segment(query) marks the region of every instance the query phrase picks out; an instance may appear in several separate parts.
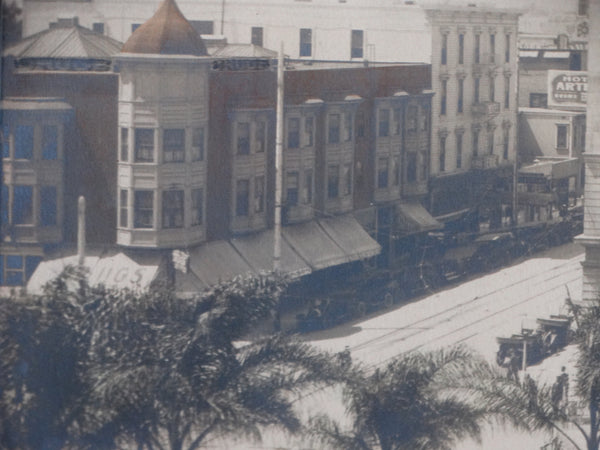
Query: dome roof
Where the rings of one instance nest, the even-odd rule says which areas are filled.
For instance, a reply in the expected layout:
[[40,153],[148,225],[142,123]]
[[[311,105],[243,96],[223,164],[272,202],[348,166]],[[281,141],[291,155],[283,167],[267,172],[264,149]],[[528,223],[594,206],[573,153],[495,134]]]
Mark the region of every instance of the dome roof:
[[134,32],[123,46],[120,52],[127,53],[184,55],[205,56],[209,55],[202,39],[196,31],[183,15],[176,4],[174,0],[163,0],[154,15]]

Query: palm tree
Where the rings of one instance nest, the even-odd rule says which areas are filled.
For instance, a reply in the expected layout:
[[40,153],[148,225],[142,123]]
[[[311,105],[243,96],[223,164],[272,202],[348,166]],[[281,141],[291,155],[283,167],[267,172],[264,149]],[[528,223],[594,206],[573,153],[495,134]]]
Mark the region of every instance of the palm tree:
[[455,394],[455,387],[462,386],[464,380],[479,373],[487,373],[488,367],[484,361],[462,346],[446,350],[439,350],[426,353],[411,353],[400,356],[383,368],[370,372],[360,367],[356,367],[346,381],[344,392],[344,402],[352,423],[352,430],[345,431],[335,422],[323,415],[312,420],[312,433],[328,445],[337,448],[363,450],[377,448],[384,450],[417,449],[449,449],[452,442],[467,436],[478,437],[480,433],[480,424],[486,418],[485,409],[472,402],[464,401]]

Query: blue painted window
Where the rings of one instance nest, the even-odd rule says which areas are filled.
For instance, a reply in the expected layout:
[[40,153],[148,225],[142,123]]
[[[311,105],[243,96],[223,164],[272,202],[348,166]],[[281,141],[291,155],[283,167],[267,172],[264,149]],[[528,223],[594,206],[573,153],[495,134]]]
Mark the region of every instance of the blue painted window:
[[31,159],[33,156],[33,145],[34,135],[33,126],[23,125],[19,125],[16,127],[15,140],[15,159]]
[[13,213],[12,220],[13,224],[33,224],[33,191],[32,186],[24,186],[14,185],[13,204]]
[[57,224],[57,191],[55,186],[43,186],[40,192],[41,196],[40,200],[41,214],[41,218],[40,216],[42,226],[53,226]]
[[43,127],[42,138],[42,155],[43,159],[48,160],[53,160],[57,159],[58,147],[58,131],[57,126],[53,125],[47,125]]
[[2,127],[2,142],[3,158],[9,158],[10,156],[10,146],[9,141],[10,127],[6,124],[5,123]]
[[6,285],[11,286],[19,286],[23,285],[24,281],[23,264],[23,257],[20,255],[6,255]]

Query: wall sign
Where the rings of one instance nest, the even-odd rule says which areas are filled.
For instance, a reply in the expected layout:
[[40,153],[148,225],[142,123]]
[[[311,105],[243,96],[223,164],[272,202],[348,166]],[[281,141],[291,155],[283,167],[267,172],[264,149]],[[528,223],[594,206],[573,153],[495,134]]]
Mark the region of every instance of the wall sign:
[[548,70],[548,106],[576,108],[581,109],[586,109],[588,80],[587,77],[587,72],[581,71],[566,71]]

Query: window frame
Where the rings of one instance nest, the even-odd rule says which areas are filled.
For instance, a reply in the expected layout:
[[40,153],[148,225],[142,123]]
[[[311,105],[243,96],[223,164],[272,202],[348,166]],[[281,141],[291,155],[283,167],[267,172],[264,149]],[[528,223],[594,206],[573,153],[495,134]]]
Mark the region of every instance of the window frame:
[[[140,189],[138,190],[134,190],[134,202],[133,209],[134,207],[133,228],[138,229],[154,229],[155,227],[154,211],[155,207],[154,203],[155,199],[154,190]],[[142,220],[141,214],[147,215],[149,211],[149,214],[148,220]],[[151,203],[151,206],[141,205],[142,201]],[[144,200],[141,195],[148,196]]]
[[192,188],[191,193],[191,226],[198,226],[203,225],[204,221],[204,190],[201,186],[197,188]]
[[[569,124],[565,123],[556,123],[555,145],[557,150],[568,150],[569,146]],[[560,136],[562,135],[561,130],[564,130],[564,137]],[[563,140],[564,138],[564,145],[561,144]]]
[[124,228],[129,228],[129,220],[128,216],[129,206],[129,189],[120,189],[119,194],[119,227]]
[[[328,144],[339,144],[341,135],[341,114],[338,112],[332,112],[327,115],[328,135],[327,140]],[[334,120],[331,120],[335,117],[338,119]]]
[[440,141],[438,157],[439,171],[440,172],[445,172],[446,170],[446,151],[447,137],[445,136],[440,136]]
[[[150,128],[136,127],[134,130],[134,162],[139,163],[152,163],[155,161],[156,133],[154,128]],[[151,135],[151,139],[147,139],[150,137]]]
[[185,128],[170,128],[166,129],[163,129],[162,138],[162,143],[163,163],[178,163],[185,162],[186,138],[186,132]]
[[286,206],[291,207],[297,206],[299,201],[300,183],[300,176],[299,171],[295,170],[291,171],[286,171]]
[[[246,178],[241,178],[236,180],[235,203],[235,217],[249,217],[250,213],[250,206],[249,202],[250,190],[250,180]],[[244,190],[239,188],[244,185]]]
[[299,31],[299,57],[312,57],[312,29],[308,28],[301,28]]
[[203,161],[205,157],[205,147],[206,143],[205,130],[203,126],[197,126],[192,128],[191,156],[192,162],[196,162]]
[[58,222],[58,190],[56,185],[44,185],[40,187],[40,200],[39,223],[41,227],[48,227],[57,226]]
[[184,228],[185,222],[185,191],[182,189],[171,189],[162,191],[162,229],[175,229]]
[[[23,160],[32,160],[34,156],[35,140],[35,129],[34,125],[18,124],[15,129],[14,144],[14,159]],[[28,136],[23,135],[24,131],[28,131]]]
[[387,189],[389,186],[389,156],[381,156],[377,158],[377,189]]
[[339,164],[329,164],[327,167],[327,199],[335,199],[339,198]]
[[42,127],[42,160],[57,160],[59,155],[59,134],[58,125],[52,124],[44,124]]
[[352,29],[351,32],[351,44],[350,53],[351,59],[364,58],[364,30]]
[[288,117],[287,122],[287,136],[286,143],[288,149],[296,149],[300,148],[300,137],[301,121],[300,117]]

